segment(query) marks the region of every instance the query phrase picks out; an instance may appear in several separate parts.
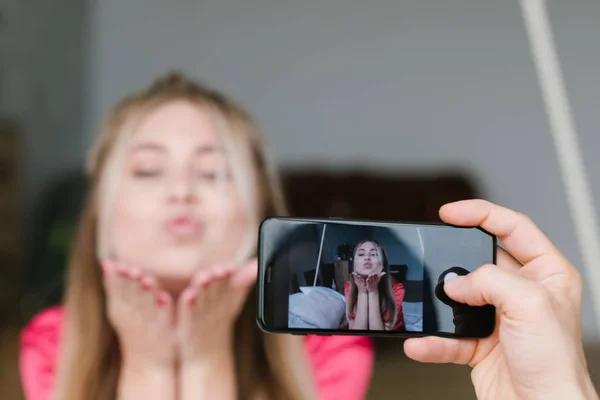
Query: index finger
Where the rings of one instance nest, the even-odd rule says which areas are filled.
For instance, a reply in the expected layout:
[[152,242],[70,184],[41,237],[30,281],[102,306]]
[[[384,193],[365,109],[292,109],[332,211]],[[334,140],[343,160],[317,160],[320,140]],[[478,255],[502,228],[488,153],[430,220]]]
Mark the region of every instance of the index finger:
[[459,226],[478,226],[495,235],[503,242],[509,252],[520,261],[526,264],[539,257],[559,252],[549,239],[530,218],[523,214],[507,208],[502,207],[484,200],[464,200],[444,205],[440,210],[440,216],[445,222]]

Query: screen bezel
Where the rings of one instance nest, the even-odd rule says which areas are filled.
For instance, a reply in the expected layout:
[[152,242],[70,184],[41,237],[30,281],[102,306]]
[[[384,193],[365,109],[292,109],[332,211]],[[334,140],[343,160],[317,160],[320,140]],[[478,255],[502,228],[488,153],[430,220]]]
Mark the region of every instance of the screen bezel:
[[[480,336],[463,336],[447,332],[420,332],[359,330],[325,329],[291,328],[277,328],[269,327],[266,321],[268,320],[265,310],[265,299],[270,289],[275,286],[266,282],[267,266],[267,260],[263,257],[265,240],[264,235],[265,227],[269,222],[274,220],[320,224],[324,224],[386,226],[412,226],[425,227],[429,226],[440,227],[447,227],[453,229],[478,229],[492,238],[492,254],[493,264],[497,264],[497,237],[479,226],[459,226],[441,222],[421,222],[391,221],[360,219],[352,219],[332,217],[326,218],[294,217],[272,216],[264,219],[259,226],[258,244],[257,305],[256,321],[260,329],[267,333],[275,334],[310,335],[328,336],[337,335],[408,338],[413,337],[436,336],[450,338],[482,338],[490,336],[495,328],[495,323],[488,334]],[[495,313],[495,308],[491,307],[491,312]]]

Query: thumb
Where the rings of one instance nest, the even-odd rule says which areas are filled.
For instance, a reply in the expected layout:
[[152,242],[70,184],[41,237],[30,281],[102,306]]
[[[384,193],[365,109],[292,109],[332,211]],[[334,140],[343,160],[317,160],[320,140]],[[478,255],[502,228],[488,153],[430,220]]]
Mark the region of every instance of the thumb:
[[533,282],[502,269],[495,265],[489,264],[476,269],[475,271],[464,276],[457,276],[450,279],[444,283],[444,290],[449,297],[458,302],[473,306],[482,306],[488,304],[492,305],[501,310],[506,310],[523,303],[527,299],[534,299],[538,300],[544,298],[544,293],[542,289]]
[[379,278],[384,277],[382,276],[386,275],[386,272],[385,271],[378,274]]
[[411,338],[407,339],[404,343],[404,350],[406,355],[410,358],[416,361],[426,363],[443,363],[470,364],[474,357],[477,347],[477,340],[469,339],[458,339],[430,336],[431,337]]

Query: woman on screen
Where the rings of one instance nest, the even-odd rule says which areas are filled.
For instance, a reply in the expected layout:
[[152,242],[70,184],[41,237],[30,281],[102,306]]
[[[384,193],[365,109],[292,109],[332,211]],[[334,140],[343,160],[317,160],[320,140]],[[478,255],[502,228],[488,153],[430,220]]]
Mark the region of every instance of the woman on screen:
[[346,316],[348,320],[348,325],[343,327],[355,330],[404,330],[404,324],[402,307],[405,291],[404,285],[393,278],[389,271],[389,265],[385,251],[380,244],[372,240],[365,240],[358,243],[354,248],[350,279],[345,285],[346,307]]

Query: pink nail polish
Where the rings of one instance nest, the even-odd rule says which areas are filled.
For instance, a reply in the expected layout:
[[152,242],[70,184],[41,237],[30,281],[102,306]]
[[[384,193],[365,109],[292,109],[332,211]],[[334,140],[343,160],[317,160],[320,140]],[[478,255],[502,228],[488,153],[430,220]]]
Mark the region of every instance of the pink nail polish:
[[214,275],[208,274],[203,276],[198,280],[199,285],[203,287],[204,287],[213,279]]
[[100,266],[101,272],[105,275],[113,274],[114,273],[114,269],[113,265],[110,261],[106,260],[101,260],[100,262]]
[[198,295],[198,294],[195,290],[191,289],[188,293],[189,298],[188,296],[187,302],[190,304],[192,304],[196,302]]
[[131,278],[136,279],[138,279],[141,275],[141,271],[137,267],[133,267],[129,269],[128,270],[128,274]]

